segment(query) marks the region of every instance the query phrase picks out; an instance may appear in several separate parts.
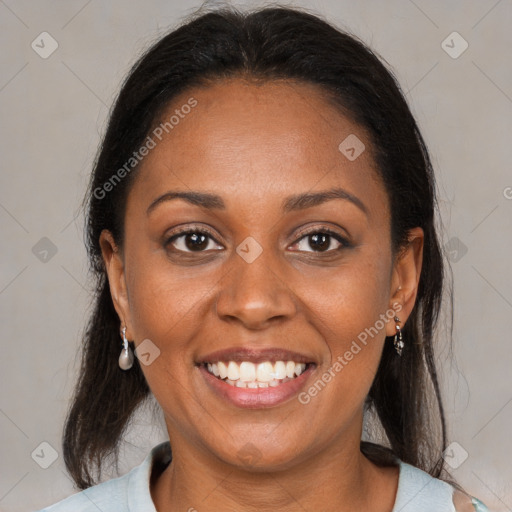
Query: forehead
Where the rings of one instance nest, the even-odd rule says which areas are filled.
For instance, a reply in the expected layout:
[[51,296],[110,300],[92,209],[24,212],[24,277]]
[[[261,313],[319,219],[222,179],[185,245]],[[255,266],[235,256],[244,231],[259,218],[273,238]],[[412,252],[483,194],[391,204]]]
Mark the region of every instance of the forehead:
[[239,79],[231,79],[188,90],[173,100],[149,135],[155,144],[140,165],[133,189],[137,198],[148,203],[155,197],[169,189],[210,191],[225,196],[227,205],[238,203],[238,205],[276,202],[280,207],[283,196],[339,186],[360,197],[370,208],[374,206],[381,210],[387,207],[386,193],[375,169],[370,142],[366,131],[341,113],[318,87],[309,84],[280,81],[257,83]]

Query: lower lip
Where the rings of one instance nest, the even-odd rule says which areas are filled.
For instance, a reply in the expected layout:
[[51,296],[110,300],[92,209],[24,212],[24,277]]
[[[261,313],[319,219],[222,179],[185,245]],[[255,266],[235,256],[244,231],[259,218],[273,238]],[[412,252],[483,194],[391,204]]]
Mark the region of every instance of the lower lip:
[[289,381],[273,387],[263,388],[241,388],[230,385],[214,376],[202,364],[198,367],[206,382],[215,393],[238,407],[247,408],[263,408],[276,406],[293,398],[304,387],[307,380],[314,370],[315,366],[312,364],[299,376]]

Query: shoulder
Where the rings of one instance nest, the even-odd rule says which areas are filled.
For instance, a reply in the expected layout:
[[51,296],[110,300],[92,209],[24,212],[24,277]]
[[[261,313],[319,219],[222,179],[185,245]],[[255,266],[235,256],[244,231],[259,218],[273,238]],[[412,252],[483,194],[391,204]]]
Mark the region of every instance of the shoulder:
[[104,512],[110,512],[115,510],[121,512],[128,511],[127,497],[128,481],[132,474],[132,471],[124,476],[101,483],[77,493],[51,506],[44,508],[39,512],[87,512],[100,510]]
[[435,478],[423,471],[413,466],[400,461],[399,481],[396,500],[393,512],[428,512],[435,510],[438,512],[454,512],[453,501],[452,501],[454,489],[451,485],[441,480]]
[[170,459],[170,446],[168,440],[154,447],[139,466],[137,466],[123,476],[98,484],[73,495],[55,504],[38,511],[41,512],[99,512],[133,512],[141,510],[148,512],[156,512],[150,493],[150,479],[153,467],[157,464],[167,463]]
[[406,463],[400,462],[400,473],[396,501],[392,512],[429,512],[433,510],[437,512],[486,512],[487,508],[479,501],[464,494],[445,481],[433,477],[424,471]]

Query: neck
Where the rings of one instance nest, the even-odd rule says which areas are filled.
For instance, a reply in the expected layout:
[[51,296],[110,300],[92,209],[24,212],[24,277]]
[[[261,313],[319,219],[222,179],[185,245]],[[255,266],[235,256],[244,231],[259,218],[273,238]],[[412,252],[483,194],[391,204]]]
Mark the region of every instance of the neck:
[[283,471],[250,472],[205,456],[199,449],[173,450],[173,460],[158,478],[151,489],[152,497],[158,512],[195,511],[203,512],[220,510],[230,512],[240,511],[249,512],[275,509],[285,512],[296,512],[306,510],[321,510],[327,512],[351,512],[367,510],[391,512],[395,499],[398,481],[398,467],[379,468],[363,456],[359,449],[359,438],[336,443],[334,449],[332,444],[326,449],[304,458]]

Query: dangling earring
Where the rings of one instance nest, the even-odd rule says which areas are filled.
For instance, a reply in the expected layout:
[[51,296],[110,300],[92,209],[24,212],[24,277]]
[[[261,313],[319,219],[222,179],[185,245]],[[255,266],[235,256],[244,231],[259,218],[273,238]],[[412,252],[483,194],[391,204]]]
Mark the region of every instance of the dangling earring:
[[134,359],[133,351],[131,349],[128,344],[128,341],[126,337],[126,326],[122,327],[123,348],[119,357],[119,365],[122,370],[128,370],[132,367]]
[[394,339],[394,346],[399,356],[401,356],[404,345],[401,329],[399,324],[401,323],[399,318],[395,315],[394,320],[396,324],[395,327],[396,333]]

